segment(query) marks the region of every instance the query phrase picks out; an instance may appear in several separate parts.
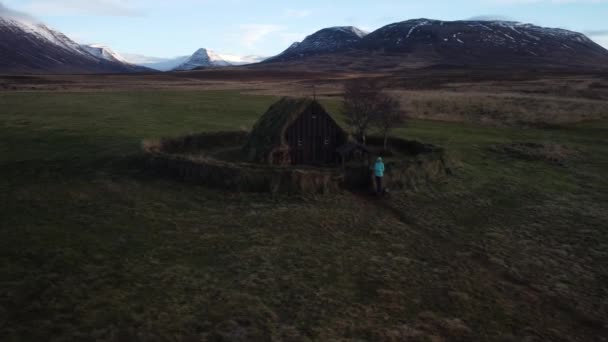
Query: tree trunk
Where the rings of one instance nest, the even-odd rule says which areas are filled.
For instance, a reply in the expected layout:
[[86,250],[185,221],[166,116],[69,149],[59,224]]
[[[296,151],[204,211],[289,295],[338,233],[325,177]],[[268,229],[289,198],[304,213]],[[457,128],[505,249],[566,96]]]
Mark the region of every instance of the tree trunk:
[[387,151],[388,149],[388,134],[386,131],[384,134],[384,150]]
[[365,133],[363,129],[359,128],[357,134],[357,138],[358,142],[364,145],[366,144],[366,140]]

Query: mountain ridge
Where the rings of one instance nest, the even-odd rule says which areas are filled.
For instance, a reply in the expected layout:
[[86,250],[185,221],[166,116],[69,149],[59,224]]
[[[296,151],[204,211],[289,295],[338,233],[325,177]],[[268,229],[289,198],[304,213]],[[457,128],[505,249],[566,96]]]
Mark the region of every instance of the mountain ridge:
[[336,26],[322,29],[308,36],[301,42],[295,42],[287,49],[278,55],[268,58],[263,62],[270,62],[283,61],[305,57],[319,54],[337,52],[347,50],[353,47],[367,35],[367,33],[353,26]]
[[106,46],[98,44],[90,44],[88,45],[82,45],[82,47],[90,53],[99,58],[118,63],[134,64],[129,62],[126,58],[115,52],[110,48]]
[[0,72],[11,73],[114,73],[152,71],[146,68],[126,63],[112,58],[100,48],[95,48],[78,44],[65,35],[28,16],[18,15],[5,10],[0,12]]
[[253,64],[270,65],[278,63],[299,63],[313,69],[344,69],[367,71],[404,67],[407,61],[414,61],[410,65],[428,66],[433,64],[444,65],[513,66],[539,67],[608,68],[608,51],[582,33],[556,28],[550,28],[512,21],[492,20],[469,20],[447,21],[423,18],[406,20],[386,25],[372,32],[368,33],[353,26],[337,26],[324,28],[313,33],[300,42],[295,42],[282,52],[267,59],[257,56],[222,55],[202,47],[191,55],[167,59],[158,58],[147,62],[134,63],[104,45],[80,45],[62,33],[25,14],[9,10],[0,5],[0,72],[9,73],[118,73],[164,71],[184,71],[205,68],[213,68]]
[[[577,67],[599,67],[608,65],[608,51],[581,33],[557,28],[547,28],[534,25],[510,21],[465,20],[457,21],[446,21],[422,18],[408,20],[389,24],[363,36],[330,36],[322,33],[335,28],[328,28],[320,30],[307,37],[302,43],[297,42],[278,55],[268,59],[263,63],[287,62],[313,60],[320,62],[318,56],[335,56],[338,60],[341,55],[345,62],[354,55],[376,56],[377,64],[382,64],[383,56],[389,56],[393,59],[397,56],[410,59],[416,58],[442,64],[471,64],[488,65],[493,63],[502,64],[523,64]],[[373,65],[369,65],[369,69],[373,69]]]

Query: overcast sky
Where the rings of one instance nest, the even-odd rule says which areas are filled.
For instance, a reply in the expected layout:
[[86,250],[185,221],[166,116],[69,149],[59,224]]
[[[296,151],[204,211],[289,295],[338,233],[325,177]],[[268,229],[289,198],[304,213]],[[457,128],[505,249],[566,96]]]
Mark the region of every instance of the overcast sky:
[[456,20],[474,18],[499,18],[531,23],[543,26],[565,28],[585,33],[597,42],[608,48],[608,0],[466,0],[462,1],[418,0],[308,0],[304,1],[278,0],[79,0],[0,0],[7,7],[33,15],[52,27],[58,29],[80,43],[93,43],[106,45],[121,53],[133,53],[159,57],[170,57],[190,54],[200,47],[209,48],[225,54],[270,56],[279,53],[294,41],[301,41],[305,36],[325,27],[351,25],[370,31],[390,23],[416,18],[427,18],[445,20]]

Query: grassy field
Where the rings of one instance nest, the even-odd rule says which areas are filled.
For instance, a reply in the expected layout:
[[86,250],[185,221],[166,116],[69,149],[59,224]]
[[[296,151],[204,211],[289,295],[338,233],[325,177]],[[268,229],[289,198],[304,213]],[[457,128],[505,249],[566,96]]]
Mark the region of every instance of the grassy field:
[[[0,341],[166,341],[268,341],[272,340],[429,341],[605,341],[608,334],[608,211],[608,122],[602,121],[544,129],[495,128],[466,124],[414,121],[395,134],[445,146],[455,173],[443,183],[414,192],[396,193],[382,200],[351,193],[314,197],[290,197],[223,192],[156,177],[143,168],[140,149],[141,139],[200,131],[248,128],[276,98],[221,91],[158,92],[0,93]],[[327,103],[335,111],[337,103]]]

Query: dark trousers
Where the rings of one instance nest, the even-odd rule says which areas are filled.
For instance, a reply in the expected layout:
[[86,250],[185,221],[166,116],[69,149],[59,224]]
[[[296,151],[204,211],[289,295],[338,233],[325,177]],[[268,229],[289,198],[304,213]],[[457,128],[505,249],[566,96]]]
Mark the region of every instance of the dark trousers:
[[382,181],[382,177],[377,176],[375,177],[376,183],[376,189],[377,193],[382,193],[383,191]]

